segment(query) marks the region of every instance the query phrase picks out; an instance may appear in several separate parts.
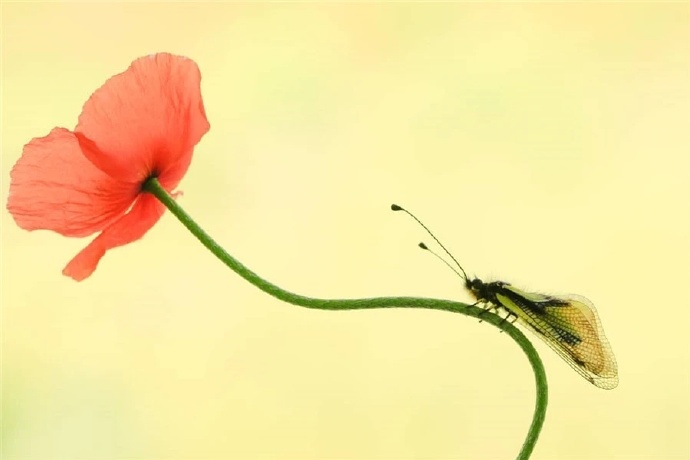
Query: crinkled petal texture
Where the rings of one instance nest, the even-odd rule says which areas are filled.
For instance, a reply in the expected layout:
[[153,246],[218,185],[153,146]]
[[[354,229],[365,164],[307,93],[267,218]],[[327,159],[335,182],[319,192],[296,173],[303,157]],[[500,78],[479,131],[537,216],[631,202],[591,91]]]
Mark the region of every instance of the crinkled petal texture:
[[25,146],[23,153],[11,173],[10,190],[7,207],[19,226],[28,230],[49,229],[70,237],[82,237],[101,231],[99,235],[66,266],[62,273],[80,281],[92,273],[106,250],[138,240],[159,220],[165,208],[153,195],[140,192],[144,181],[155,176],[169,193],[176,187],[189,167],[194,147],[209,128],[200,93],[200,72],[195,63],[186,58],[163,53],[138,59],[124,72],[111,78],[91,96],[84,106],[75,133],[58,127],[45,137],[35,139]]
[[73,133],[63,128],[54,128],[48,136],[34,139],[25,146],[22,155],[11,171],[11,183],[7,207],[19,226],[27,230],[48,229],[69,237],[84,237],[101,230],[122,216],[132,204],[140,190],[139,185],[118,181],[97,168],[83,155],[76,137]]
[[209,129],[200,91],[200,73],[196,64],[190,59],[165,53],[161,53],[136,59],[126,71],[111,78],[91,96],[84,106],[75,130],[85,155],[99,168],[118,180],[129,182],[140,183],[151,175],[156,175],[163,186],[169,191],[177,186],[190,164],[193,148]]
[[80,281],[91,275],[96,268],[98,263],[108,249],[124,245],[139,239],[158,221],[166,208],[151,194],[141,194],[128,213],[108,227],[74,258],[70,261],[63,271],[64,274]]

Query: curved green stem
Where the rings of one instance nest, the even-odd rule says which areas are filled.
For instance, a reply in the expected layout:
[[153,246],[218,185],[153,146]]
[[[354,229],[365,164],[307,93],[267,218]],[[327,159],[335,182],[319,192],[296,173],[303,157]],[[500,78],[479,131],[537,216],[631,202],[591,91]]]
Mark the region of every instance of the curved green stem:
[[531,455],[544,422],[548,396],[547,382],[544,367],[536,351],[524,334],[510,323],[493,314],[487,314],[484,309],[458,302],[438,299],[409,297],[388,297],[349,299],[321,299],[307,297],[287,291],[263,279],[228,253],[211,238],[177,203],[174,199],[160,184],[156,178],[151,178],[143,186],[143,190],[152,194],[166,206],[194,236],[227,266],[259,289],[283,301],[303,307],[326,310],[346,310],[384,308],[421,308],[443,310],[475,317],[494,325],[512,337],[526,354],[535,375],[536,390],[536,403],[532,422],[517,459],[527,459]]

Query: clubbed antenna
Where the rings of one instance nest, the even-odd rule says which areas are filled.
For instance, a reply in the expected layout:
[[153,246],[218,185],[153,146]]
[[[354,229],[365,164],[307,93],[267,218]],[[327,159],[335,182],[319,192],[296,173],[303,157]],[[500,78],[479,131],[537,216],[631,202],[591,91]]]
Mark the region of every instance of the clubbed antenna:
[[429,252],[435,256],[445,264],[459,276],[464,279],[466,280],[466,275],[464,275],[464,272],[460,272],[454,267],[445,259],[439,255],[439,254],[427,247],[425,243],[421,242],[418,245],[420,248]]
[[453,267],[444,259],[436,253],[428,248],[424,243],[420,243],[419,246],[421,248],[427,250],[433,254],[441,260],[460,276],[467,281],[467,277],[466,273],[462,267],[454,257],[433,234],[418,218],[408,211],[400,206],[392,203],[391,208],[394,211],[403,211],[411,217],[426,230],[426,231],[455,263],[460,270],[460,273]]

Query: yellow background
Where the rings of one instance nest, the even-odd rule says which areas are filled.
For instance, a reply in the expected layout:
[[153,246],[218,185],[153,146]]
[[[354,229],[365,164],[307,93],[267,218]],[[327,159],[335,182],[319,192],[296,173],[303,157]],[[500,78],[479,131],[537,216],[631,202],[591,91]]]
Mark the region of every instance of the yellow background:
[[[687,3],[621,4],[147,4],[14,3],[2,5],[2,199],[5,204],[10,170],[25,143],[57,126],[74,127],[82,105],[92,91],[139,56],[163,50],[192,57],[202,69],[202,92],[212,128],[198,146],[179,201],[230,253],[279,286],[307,295],[328,298],[408,295],[470,300],[451,271],[414,245],[429,238],[409,218],[388,211],[392,201],[407,207],[431,227],[468,270],[486,280],[503,279],[527,289],[585,295],[596,304],[620,366],[620,386],[611,392],[592,387],[540,342],[551,390],[546,424],[535,452],[535,459],[677,459],[690,457],[690,289],[688,285],[690,245],[690,15]],[[61,275],[62,268],[87,242],[45,232],[24,232],[2,213],[3,453],[5,459],[496,459],[516,456],[534,410],[533,377],[523,354],[506,335],[471,318],[434,311],[320,312],[284,304],[257,290],[220,264],[169,213],[142,241],[108,252],[93,277],[79,284]]]

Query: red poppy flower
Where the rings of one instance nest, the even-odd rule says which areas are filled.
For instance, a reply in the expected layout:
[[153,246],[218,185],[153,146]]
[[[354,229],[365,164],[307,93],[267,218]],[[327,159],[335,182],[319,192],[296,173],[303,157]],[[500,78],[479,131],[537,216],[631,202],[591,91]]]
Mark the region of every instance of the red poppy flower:
[[209,128],[200,92],[200,73],[196,64],[188,58],[162,53],[136,59],[126,71],[111,78],[88,99],[84,106],[75,131],[55,127],[46,137],[32,139],[24,148],[22,155],[11,171],[11,181],[7,207],[18,225],[27,230],[48,229],[70,237],[82,237],[101,232],[94,240],[68,263],[62,273],[77,280],[82,280],[91,275],[106,250],[138,240],[158,221],[166,208],[152,195],[142,191],[142,184],[154,175],[169,193],[177,186],[189,167],[194,147]]

